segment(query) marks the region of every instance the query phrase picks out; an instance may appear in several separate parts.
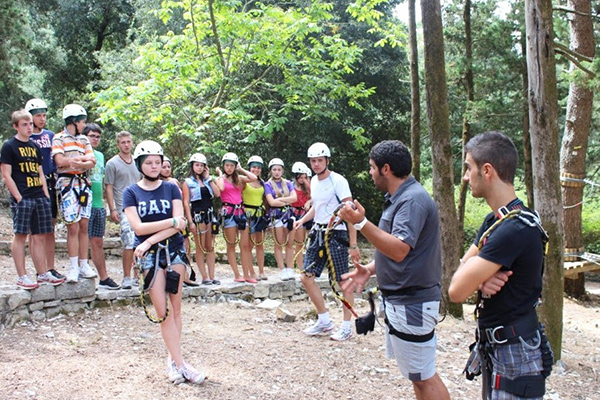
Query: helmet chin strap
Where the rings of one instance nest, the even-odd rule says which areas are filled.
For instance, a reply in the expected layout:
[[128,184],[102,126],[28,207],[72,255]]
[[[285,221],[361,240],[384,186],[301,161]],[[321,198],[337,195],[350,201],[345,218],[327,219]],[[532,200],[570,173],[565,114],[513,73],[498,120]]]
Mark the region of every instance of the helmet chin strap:
[[160,177],[160,173],[159,175],[155,177],[151,177],[147,175],[142,172],[143,177],[147,180],[153,182],[157,181]]

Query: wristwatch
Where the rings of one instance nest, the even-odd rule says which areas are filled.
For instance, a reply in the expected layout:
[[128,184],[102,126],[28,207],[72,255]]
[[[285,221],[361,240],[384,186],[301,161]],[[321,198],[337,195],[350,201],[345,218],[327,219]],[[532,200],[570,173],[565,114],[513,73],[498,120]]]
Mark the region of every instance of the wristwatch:
[[358,231],[360,231],[368,221],[369,220],[365,217],[363,220],[355,224],[353,224],[353,227]]

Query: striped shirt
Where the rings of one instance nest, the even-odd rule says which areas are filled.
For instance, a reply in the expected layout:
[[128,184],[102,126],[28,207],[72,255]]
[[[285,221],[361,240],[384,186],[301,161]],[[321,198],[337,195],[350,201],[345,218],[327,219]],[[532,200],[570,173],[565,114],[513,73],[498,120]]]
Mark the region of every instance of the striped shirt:
[[[88,155],[94,155],[93,150],[87,136],[81,135],[73,136],[65,130],[64,131],[54,136],[52,143],[52,155],[53,157],[58,154],[62,154],[67,158],[73,158]],[[57,167],[58,173],[61,174],[81,174],[87,171],[75,169],[68,166]]]

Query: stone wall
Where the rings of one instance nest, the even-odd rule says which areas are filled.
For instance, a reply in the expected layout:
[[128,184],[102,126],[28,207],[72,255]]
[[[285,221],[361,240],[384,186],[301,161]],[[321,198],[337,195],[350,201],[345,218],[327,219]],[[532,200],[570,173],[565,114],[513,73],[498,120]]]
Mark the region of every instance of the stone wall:
[[[6,327],[10,327],[22,321],[41,321],[52,318],[60,314],[75,313],[99,307],[128,306],[140,307],[139,294],[138,288],[116,290],[96,289],[95,279],[83,279],[77,283],[66,283],[59,286],[42,285],[37,289],[29,291],[12,286],[6,286],[0,287],[0,324]],[[251,303],[268,299],[278,299],[285,302],[306,300],[308,297],[299,279],[284,281],[272,277],[267,281],[261,281],[257,284],[237,283],[230,279],[223,280],[221,285],[215,286],[183,287],[183,298],[187,301],[193,301],[207,303],[226,302],[234,300],[243,300]],[[334,300],[326,275],[316,280],[324,293],[327,300]],[[376,285],[373,279],[368,286]]]

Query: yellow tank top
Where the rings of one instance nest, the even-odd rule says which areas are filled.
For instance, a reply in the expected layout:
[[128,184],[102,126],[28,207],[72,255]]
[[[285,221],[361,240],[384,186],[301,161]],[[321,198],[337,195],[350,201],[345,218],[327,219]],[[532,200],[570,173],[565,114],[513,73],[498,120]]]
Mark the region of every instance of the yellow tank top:
[[243,203],[253,206],[263,206],[264,187],[262,185],[257,188],[252,187],[250,184],[246,184],[242,194],[243,199]]

